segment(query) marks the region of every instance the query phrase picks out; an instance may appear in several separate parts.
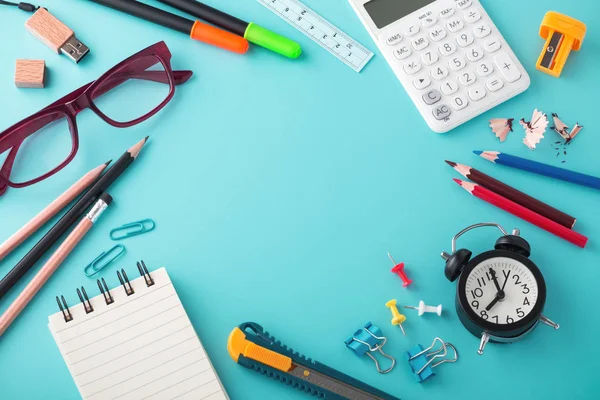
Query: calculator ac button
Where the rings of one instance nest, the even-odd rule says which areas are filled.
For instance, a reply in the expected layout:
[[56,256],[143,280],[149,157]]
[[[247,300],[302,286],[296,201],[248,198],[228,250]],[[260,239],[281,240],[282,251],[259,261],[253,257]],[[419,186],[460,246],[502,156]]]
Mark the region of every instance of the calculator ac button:
[[458,84],[455,81],[451,80],[447,80],[442,83],[441,88],[443,94],[448,96],[457,92],[459,88]]
[[506,80],[510,83],[514,82],[521,78],[521,73],[518,67],[507,52],[499,52],[494,58],[494,62],[501,73]]
[[491,29],[487,24],[483,23],[478,23],[474,29],[475,36],[479,38],[483,38],[491,34]]
[[386,41],[386,43],[390,46],[394,46],[400,43],[401,42],[403,37],[402,36],[400,33],[396,33],[396,34],[390,36]]
[[447,18],[453,15],[454,13],[454,8],[450,7],[449,8],[443,9],[439,14],[440,17],[443,18]]
[[416,89],[421,90],[426,88],[430,86],[431,84],[431,79],[426,75],[421,75],[414,79],[413,84]]
[[479,63],[478,62],[476,69],[478,74],[483,77],[490,75],[494,70],[494,68],[491,62],[487,61],[483,61]]
[[404,64],[404,70],[408,75],[412,75],[420,71],[421,69],[421,64],[417,61],[411,61]]
[[436,89],[432,89],[426,93],[422,96],[424,102],[428,105],[432,105],[440,101],[442,97],[440,91]]
[[443,120],[451,115],[451,109],[446,105],[443,104],[438,106],[433,110],[433,113],[434,117],[438,120]]
[[450,41],[449,41],[442,43],[439,47],[439,51],[442,56],[447,56],[452,54],[456,51],[457,47]]
[[456,41],[460,47],[466,47],[470,45],[474,42],[474,38],[472,34],[468,32],[464,32],[462,33],[456,37]]
[[450,32],[454,33],[459,31],[463,29],[464,25],[463,21],[459,19],[453,19],[449,21],[448,21],[446,25],[446,26]]
[[469,49],[468,49],[466,53],[467,57],[470,62],[475,62],[483,58],[483,51],[479,46],[475,46]]
[[486,86],[491,92],[495,92],[501,89],[504,85],[504,83],[502,79],[497,75],[492,75],[486,82]]
[[451,99],[451,103],[452,107],[456,110],[461,110],[468,106],[469,103],[467,98],[465,96],[461,95],[456,95]]
[[492,53],[497,51],[501,48],[501,44],[500,40],[492,38],[488,40],[484,43],[484,47],[487,52]]
[[405,30],[404,35],[407,37],[413,36],[419,32],[420,30],[419,26],[417,25],[411,25]]
[[431,29],[429,33],[429,37],[434,41],[439,41],[443,39],[447,36],[447,33],[445,29],[440,25],[436,25],[435,27]]
[[422,25],[425,29],[426,28],[433,26],[437,21],[437,18],[434,16],[432,15],[427,17],[422,21]]
[[471,6],[472,2],[471,0],[461,0],[457,2],[457,5],[458,9],[465,9]]
[[454,71],[458,71],[465,67],[466,66],[466,62],[465,58],[459,55],[454,57],[449,61],[449,67]]
[[473,9],[473,10],[466,11],[464,14],[464,18],[467,23],[474,23],[480,20],[481,19],[481,15],[477,10]]
[[429,41],[423,36],[419,36],[421,37],[417,37],[412,40],[412,45],[415,50],[418,51],[425,49],[429,44]]
[[425,65],[429,66],[435,63],[439,60],[439,56],[437,52],[434,51],[436,50],[431,49],[430,50],[425,52],[421,54],[421,59]]
[[431,69],[431,76],[436,80],[441,80],[447,77],[449,73],[448,69],[444,66],[442,64]]
[[468,86],[476,82],[476,75],[471,71],[466,70],[468,71],[461,72],[459,75],[459,83],[464,86]]
[[410,56],[412,52],[409,46],[405,45],[403,46],[398,48],[393,51],[393,53],[396,59],[401,60],[405,59]]
[[478,101],[482,99],[486,96],[486,92],[484,86],[478,84],[471,87],[468,93],[470,98],[474,101]]

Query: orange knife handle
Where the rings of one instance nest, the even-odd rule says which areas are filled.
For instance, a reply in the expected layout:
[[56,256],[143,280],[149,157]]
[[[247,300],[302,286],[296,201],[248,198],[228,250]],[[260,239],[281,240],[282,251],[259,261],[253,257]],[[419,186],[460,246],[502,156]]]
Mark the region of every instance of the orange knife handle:
[[196,20],[190,33],[190,37],[195,40],[209,44],[227,50],[240,54],[246,53],[249,47],[249,42],[242,37],[229,32],[201,22]]

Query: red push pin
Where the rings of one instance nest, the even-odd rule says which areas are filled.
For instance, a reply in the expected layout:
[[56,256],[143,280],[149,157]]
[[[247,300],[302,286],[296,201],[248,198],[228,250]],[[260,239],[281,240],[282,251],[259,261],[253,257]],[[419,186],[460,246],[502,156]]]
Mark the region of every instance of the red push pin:
[[402,279],[403,283],[403,287],[408,287],[412,282],[413,281],[409,279],[404,271],[404,263],[396,263],[395,261],[389,252],[388,251],[388,256],[395,266],[390,271],[396,274]]

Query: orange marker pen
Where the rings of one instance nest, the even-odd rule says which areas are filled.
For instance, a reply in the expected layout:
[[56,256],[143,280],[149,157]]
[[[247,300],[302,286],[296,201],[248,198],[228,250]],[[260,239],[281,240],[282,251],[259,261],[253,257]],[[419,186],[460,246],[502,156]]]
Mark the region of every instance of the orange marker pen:
[[232,33],[198,21],[193,21],[137,1],[125,0],[91,0],[91,1],[140,18],[187,34],[193,39],[240,54],[246,53],[249,47],[249,42],[242,37]]

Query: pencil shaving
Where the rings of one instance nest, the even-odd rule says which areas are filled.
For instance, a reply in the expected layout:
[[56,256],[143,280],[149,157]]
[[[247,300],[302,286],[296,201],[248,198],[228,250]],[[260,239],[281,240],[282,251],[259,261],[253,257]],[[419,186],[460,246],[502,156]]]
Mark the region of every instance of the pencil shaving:
[[504,142],[506,139],[509,133],[513,131],[513,124],[514,118],[506,119],[500,118],[496,118],[489,121],[490,125],[489,125],[496,137],[500,139],[500,142]]
[[577,122],[570,132],[570,127],[563,122],[556,113],[552,114],[554,125],[552,127],[562,138],[566,140],[566,144],[573,140],[576,135],[583,129],[583,126],[578,123]]
[[546,130],[549,123],[547,115],[542,112],[535,109],[530,122],[526,122],[524,118],[520,119],[520,123],[523,127],[525,131],[525,137],[522,142],[529,148],[533,151],[535,149],[537,144],[544,138],[544,134]]

